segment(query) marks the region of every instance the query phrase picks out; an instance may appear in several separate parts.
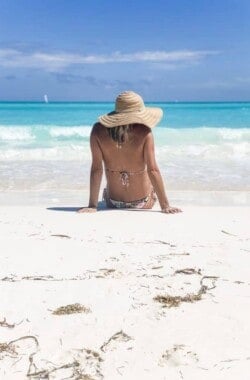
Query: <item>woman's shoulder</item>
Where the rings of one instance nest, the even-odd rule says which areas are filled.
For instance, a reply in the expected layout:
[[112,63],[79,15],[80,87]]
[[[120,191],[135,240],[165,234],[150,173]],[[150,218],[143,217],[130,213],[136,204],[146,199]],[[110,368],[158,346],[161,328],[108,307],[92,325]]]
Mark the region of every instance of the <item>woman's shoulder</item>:
[[134,130],[138,132],[146,135],[150,133],[151,133],[151,129],[148,127],[142,124],[134,124],[133,127],[134,125]]
[[139,137],[138,138],[145,140],[146,139],[150,136],[152,135],[152,133],[151,129],[141,124],[135,124],[133,130],[135,135]]
[[92,128],[91,133],[93,135],[99,135],[99,134],[104,132],[106,128],[100,123],[98,122],[94,124]]

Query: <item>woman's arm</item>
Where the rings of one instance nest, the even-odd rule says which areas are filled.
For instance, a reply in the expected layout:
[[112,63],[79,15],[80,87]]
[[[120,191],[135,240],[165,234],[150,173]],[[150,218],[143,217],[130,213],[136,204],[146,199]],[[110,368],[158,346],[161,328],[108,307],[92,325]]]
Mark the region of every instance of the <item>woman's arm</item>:
[[170,207],[168,199],[164,187],[164,185],[160,171],[156,162],[155,156],[154,145],[154,141],[152,133],[148,133],[146,137],[144,148],[144,157],[147,167],[147,171],[151,182],[154,189],[156,193],[162,210],[162,212],[169,213],[174,213],[182,211],[175,207]]
[[103,159],[102,152],[98,140],[96,130],[97,126],[94,126],[91,133],[90,138],[90,144],[92,155],[92,162],[90,176],[90,191],[89,204],[87,208],[82,208],[77,212],[89,212],[96,211],[98,202],[98,198],[99,194],[103,171],[102,163]]

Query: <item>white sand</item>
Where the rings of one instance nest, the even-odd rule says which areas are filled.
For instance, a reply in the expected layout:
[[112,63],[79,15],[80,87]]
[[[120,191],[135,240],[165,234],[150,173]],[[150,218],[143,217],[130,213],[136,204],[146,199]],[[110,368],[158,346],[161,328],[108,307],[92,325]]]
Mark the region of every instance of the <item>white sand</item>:
[[[0,323],[5,317],[7,323],[16,325],[12,328],[0,325],[0,380],[24,380],[29,372],[29,379],[121,379],[202,379],[225,380],[236,379],[249,380],[250,360],[250,327],[249,323],[250,297],[250,246],[249,207],[186,207],[181,215],[165,215],[155,211],[103,211],[93,214],[80,214],[70,211],[48,210],[44,207],[4,207],[0,207],[0,300]],[[158,295],[185,295],[189,293],[197,293],[201,287],[201,279],[206,288],[201,300],[191,303],[182,303],[177,307],[168,308],[153,299]],[[89,308],[92,312],[58,316],[51,313],[57,307],[79,303]],[[191,268],[200,273],[188,274],[174,272],[186,268]],[[6,346],[1,345],[25,336],[33,336],[38,340],[27,338]],[[69,237],[51,236],[61,234]],[[206,278],[202,276],[212,276],[216,278]]]

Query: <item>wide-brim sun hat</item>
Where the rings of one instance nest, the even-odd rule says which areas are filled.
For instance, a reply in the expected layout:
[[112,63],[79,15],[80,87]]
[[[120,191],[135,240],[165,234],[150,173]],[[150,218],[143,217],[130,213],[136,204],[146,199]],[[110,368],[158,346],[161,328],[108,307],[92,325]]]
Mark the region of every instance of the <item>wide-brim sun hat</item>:
[[107,114],[100,116],[98,119],[101,124],[108,128],[124,125],[139,123],[151,128],[155,127],[159,122],[163,115],[162,109],[154,107],[146,107],[142,98],[140,95],[132,91],[125,91],[119,95],[116,99],[115,106],[115,110]]

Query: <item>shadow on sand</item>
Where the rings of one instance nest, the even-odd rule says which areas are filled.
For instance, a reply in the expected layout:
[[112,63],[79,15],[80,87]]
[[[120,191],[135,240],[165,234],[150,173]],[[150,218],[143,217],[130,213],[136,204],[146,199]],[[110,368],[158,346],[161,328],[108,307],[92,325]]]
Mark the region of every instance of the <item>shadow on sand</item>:
[[[110,211],[108,212],[115,211],[120,211],[133,212],[131,211],[140,212],[159,212],[158,210],[150,209],[140,209],[118,208],[108,208],[100,202],[100,204],[98,204],[98,212],[102,211]],[[74,212],[76,212],[82,207],[62,207],[57,206],[53,207],[47,207],[47,210],[52,211]]]
[[53,211],[57,211],[72,212],[77,212],[77,209],[78,211],[80,207],[48,207],[47,210]]
[[[82,206],[77,207],[55,206],[53,207],[47,207],[47,210],[54,211],[74,212],[77,212]],[[98,211],[109,211],[111,210],[107,208],[105,202],[99,202],[98,205]]]

